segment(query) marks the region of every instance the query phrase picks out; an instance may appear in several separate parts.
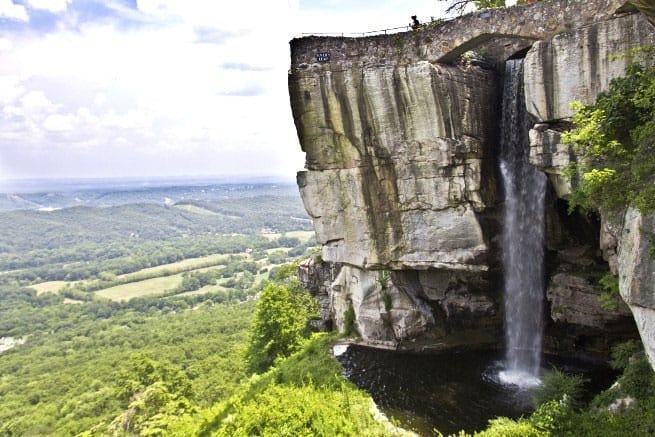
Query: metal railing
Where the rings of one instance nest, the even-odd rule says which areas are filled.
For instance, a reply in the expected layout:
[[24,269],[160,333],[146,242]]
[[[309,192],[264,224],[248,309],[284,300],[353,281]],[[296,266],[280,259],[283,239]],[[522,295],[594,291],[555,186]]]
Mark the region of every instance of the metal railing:
[[[409,31],[412,29],[411,24],[408,25],[392,28],[371,31],[363,32],[331,32],[315,33],[317,32],[309,33],[301,33],[298,37],[317,36],[342,37],[360,37],[391,34]],[[437,23],[440,24],[459,18],[459,17],[440,18],[430,17],[430,20],[422,23],[421,26],[429,25]]]

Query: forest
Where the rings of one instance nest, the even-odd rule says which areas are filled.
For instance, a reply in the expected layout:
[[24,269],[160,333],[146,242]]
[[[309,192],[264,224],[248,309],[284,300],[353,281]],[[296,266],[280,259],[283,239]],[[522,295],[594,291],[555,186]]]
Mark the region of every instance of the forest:
[[253,299],[287,262],[308,252],[315,244],[309,220],[297,195],[252,195],[252,188],[247,194],[219,200],[187,200],[171,205],[143,203],[104,207],[80,206],[49,211],[15,210],[0,212],[0,338],[9,346],[0,356],[0,435],[75,435],[109,423],[127,407],[139,388],[129,388],[141,378],[166,381],[168,393],[178,401],[182,393],[191,411],[213,405],[229,396],[247,375],[243,354],[254,307]]

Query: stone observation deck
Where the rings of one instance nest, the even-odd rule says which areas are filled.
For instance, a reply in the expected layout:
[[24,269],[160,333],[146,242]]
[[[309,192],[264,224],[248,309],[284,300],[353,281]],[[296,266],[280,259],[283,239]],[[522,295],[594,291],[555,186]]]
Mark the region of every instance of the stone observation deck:
[[505,8],[483,10],[446,22],[432,22],[421,27],[416,31],[356,38],[312,36],[291,40],[292,61],[292,68],[306,68],[308,64],[338,62],[345,66],[359,64],[363,66],[391,62],[415,62],[420,60],[442,63],[451,63],[464,53],[482,45],[490,40],[507,39],[507,52],[491,54],[500,57],[529,46],[532,41],[548,39],[559,33],[611,18],[621,11],[635,8],[626,7],[626,0],[554,0]]

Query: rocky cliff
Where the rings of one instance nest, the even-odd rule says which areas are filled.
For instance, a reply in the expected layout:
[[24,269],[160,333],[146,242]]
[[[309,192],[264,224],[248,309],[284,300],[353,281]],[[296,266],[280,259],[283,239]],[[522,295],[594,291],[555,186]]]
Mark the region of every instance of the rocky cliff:
[[[531,162],[550,175],[547,219],[549,328],[546,345],[554,350],[606,352],[611,341],[634,334],[634,323],[626,307],[606,312],[598,302],[597,278],[609,268],[600,251],[621,276],[621,291],[645,337],[654,336],[644,311],[651,311],[653,264],[642,256],[649,243],[644,233],[602,232],[600,220],[566,214],[566,198],[571,188],[560,172],[572,157],[559,140],[560,131],[567,126],[569,100],[592,101],[624,67],[627,60],[610,56],[653,41],[653,26],[637,11],[614,16],[622,1],[567,2],[563,0],[505,10],[497,17],[480,14],[465,19],[467,33],[476,19],[486,31],[458,39],[471,51],[454,58],[459,47],[452,47],[458,24],[431,25],[412,33],[361,38],[305,38],[291,41],[292,57],[289,85],[292,109],[300,143],[306,155],[306,171],[298,173],[298,184],[306,208],[313,220],[322,255],[301,265],[301,279],[321,297],[325,316],[341,331],[351,323],[365,341],[415,349],[494,346],[502,343],[502,275],[499,248],[501,199],[498,172],[499,113],[501,105],[502,75],[496,67],[515,52],[531,47],[525,56],[526,105],[536,121],[531,133]],[[560,15],[562,22],[549,23],[545,6]],[[535,13],[544,14],[545,25],[530,19]],[[629,216],[650,226],[648,219]],[[603,222],[603,229],[617,227]]]

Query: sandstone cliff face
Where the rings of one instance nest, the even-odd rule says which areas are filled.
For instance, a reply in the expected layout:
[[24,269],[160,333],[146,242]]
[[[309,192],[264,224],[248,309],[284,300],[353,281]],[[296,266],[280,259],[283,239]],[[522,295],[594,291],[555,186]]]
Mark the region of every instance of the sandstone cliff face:
[[530,159],[532,164],[546,172],[558,196],[566,199],[570,194],[570,182],[562,176],[562,171],[570,162],[573,152],[561,142],[561,131],[570,127],[566,122],[573,114],[569,105],[574,99],[586,104],[592,104],[600,92],[607,90],[612,79],[623,75],[626,67],[636,56],[630,56],[630,50],[655,43],[653,28],[641,14],[633,14],[611,20],[603,21],[587,27],[558,35],[550,40],[536,42],[525,58],[525,83],[526,107],[538,122],[530,133],[531,143]]
[[[289,77],[291,103],[300,143],[306,154],[306,169],[297,178],[304,204],[313,220],[322,255],[305,266],[308,284],[312,271],[325,271],[316,292],[321,295],[325,314],[343,331],[349,310],[355,313],[354,326],[365,341],[415,349],[502,344],[502,273],[499,267],[499,239],[498,133],[501,86],[500,75],[490,68],[500,60],[492,58],[485,68],[468,65],[444,65],[433,62],[439,55],[438,29],[427,32],[350,40],[346,38],[316,38],[292,41],[292,66]],[[590,103],[609,83],[610,78],[621,75],[627,60],[610,60],[610,55],[653,41],[652,26],[638,13],[611,19],[592,11],[608,11],[610,1],[585,3],[590,13],[579,22],[585,25],[535,43],[525,59],[526,104],[537,122],[531,132],[530,162],[550,175],[552,194],[547,215],[548,251],[548,295],[551,320],[549,347],[556,349],[605,351],[614,338],[631,335],[635,326],[626,308],[607,312],[598,303],[597,275],[608,268],[601,253],[620,271],[620,259],[627,259],[619,243],[622,234],[603,232],[599,244],[598,233],[613,226],[568,216],[564,201],[570,193],[570,183],[562,175],[562,168],[575,158],[561,143],[560,132],[568,127],[568,102],[575,99]],[[508,39],[486,35],[485,52],[506,56]],[[330,62],[318,61],[313,52],[332,55]],[[525,47],[533,42],[524,39],[510,47]],[[559,6],[565,14],[568,3],[563,0]],[[598,22],[587,27],[589,17]]]
[[346,68],[335,71],[307,71],[291,77],[292,105],[300,140],[307,155],[307,171],[298,174],[298,182],[307,211],[312,216],[324,260],[345,263],[362,268],[446,268],[476,271],[487,270],[485,257],[488,248],[476,213],[484,210],[488,203],[494,203],[493,188],[492,145],[488,143],[495,122],[488,108],[495,106],[496,76],[491,72],[473,68],[469,70],[420,62],[415,64],[372,68]]
[[[448,318],[471,318],[464,306],[475,313],[481,301],[485,311],[496,313],[497,299],[481,292],[480,288],[449,292],[447,284],[436,294],[422,284],[419,270],[459,272],[475,282],[490,269],[491,235],[487,232],[496,200],[494,168],[496,118],[493,109],[497,103],[498,76],[493,71],[472,67],[437,65],[422,61],[411,64],[385,65],[362,68],[339,64],[309,66],[290,75],[291,100],[299,138],[307,157],[307,171],[298,174],[298,183],[305,207],[313,219],[323,262],[345,264],[330,286],[330,311],[337,328],[343,329],[345,312],[351,307],[355,313],[358,331],[368,341],[397,341],[425,336],[443,340],[453,332],[436,329]],[[394,270],[394,275],[386,289],[376,280],[380,270]],[[500,324],[498,317],[480,323],[497,335]],[[464,323],[459,331],[476,328],[474,323]],[[384,294],[388,295],[388,309],[383,304]]]
[[[586,104],[593,103],[598,93],[607,90],[611,79],[622,76],[626,65],[635,58],[627,55],[633,48],[655,44],[655,28],[640,14],[633,14],[556,36],[552,40],[537,42],[528,53],[525,60],[526,106],[538,122],[530,133],[531,145],[530,158],[532,163],[547,173],[558,197],[566,199],[571,193],[571,183],[562,174],[565,167],[576,158],[568,146],[562,144],[560,131],[569,127],[565,121],[573,114],[567,103],[576,99]],[[627,213],[616,216],[602,215],[598,246],[613,273],[618,274],[621,296],[628,305],[634,317],[652,363],[655,367],[655,265],[648,252],[653,243],[648,237],[655,219],[651,217],[642,217],[636,210],[628,209]],[[547,292],[553,308],[564,308],[552,315],[555,320],[579,319],[576,323],[593,325],[616,322],[622,313],[599,312],[600,318],[593,315],[594,302],[588,293],[593,291],[582,274],[564,276],[556,273]],[[566,309],[572,309],[563,297],[581,295],[576,301],[586,305],[587,310],[573,311],[568,316]],[[650,58],[641,60],[651,62]]]
[[629,305],[634,317],[651,364],[655,369],[655,228],[655,214],[644,217],[635,209],[629,208],[626,212],[618,243],[618,268],[620,293],[625,302]]

